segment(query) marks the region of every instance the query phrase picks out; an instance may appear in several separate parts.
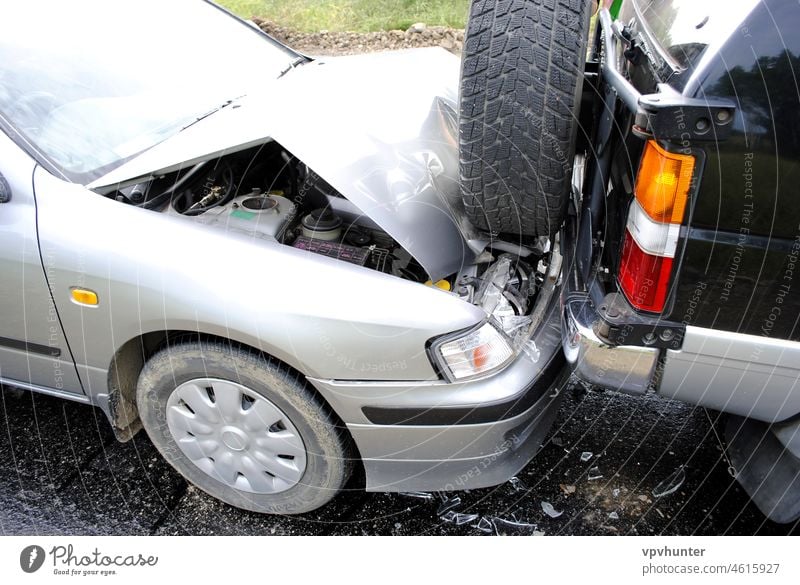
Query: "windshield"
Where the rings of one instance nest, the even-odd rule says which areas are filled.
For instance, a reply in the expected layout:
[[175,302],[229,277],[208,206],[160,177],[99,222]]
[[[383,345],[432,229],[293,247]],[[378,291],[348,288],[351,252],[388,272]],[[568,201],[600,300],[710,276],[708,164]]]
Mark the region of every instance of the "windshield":
[[621,17],[625,23],[629,17],[635,17],[643,23],[649,33],[659,45],[663,55],[670,63],[673,69],[680,70],[691,67],[703,53],[708,46],[725,40],[760,0],[635,0],[625,4]]
[[132,0],[128,1],[88,0],[27,0],[4,7],[0,27],[0,116],[68,178],[82,183],[91,181],[174,134],[197,119],[277,77],[298,56],[210,4],[199,0]]

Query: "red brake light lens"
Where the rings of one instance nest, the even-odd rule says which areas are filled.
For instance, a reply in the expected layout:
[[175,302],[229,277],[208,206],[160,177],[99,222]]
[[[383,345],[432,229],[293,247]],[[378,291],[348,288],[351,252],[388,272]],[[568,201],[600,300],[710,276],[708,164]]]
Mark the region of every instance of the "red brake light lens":
[[661,312],[665,305],[673,262],[671,257],[653,255],[645,253],[639,246],[630,232],[626,232],[618,278],[622,289],[630,303],[637,309],[652,312]]

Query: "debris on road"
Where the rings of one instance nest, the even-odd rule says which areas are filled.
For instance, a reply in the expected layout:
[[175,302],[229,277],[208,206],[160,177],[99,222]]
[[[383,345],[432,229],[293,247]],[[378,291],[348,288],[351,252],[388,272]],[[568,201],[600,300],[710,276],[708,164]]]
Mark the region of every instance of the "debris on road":
[[535,535],[538,531],[538,525],[519,521],[515,519],[511,520],[508,520],[497,517],[493,517],[489,520],[494,528],[494,533],[499,536],[520,535]]
[[479,518],[479,514],[465,514],[452,511],[449,511],[440,517],[444,522],[451,523],[460,526],[473,522]]
[[525,485],[517,476],[510,478],[508,482],[516,492],[523,491],[528,491]]
[[684,466],[682,465],[655,487],[652,491],[652,495],[656,498],[660,498],[671,494],[678,490],[684,482],[686,478],[685,473]]
[[477,525],[473,525],[473,528],[475,528],[481,532],[488,534],[493,533],[494,529],[492,524],[490,520],[485,517],[481,517]]
[[425,492],[400,492],[399,495],[412,498],[419,499],[427,501],[432,501],[434,498],[433,494]]
[[556,518],[560,517],[563,513],[563,511],[557,511],[551,503],[547,501],[541,501],[541,507],[545,514],[552,518]]
[[598,480],[603,478],[603,475],[599,468],[596,466],[589,469],[587,477],[588,481]]
[[453,496],[451,497],[440,494],[442,501],[437,511],[437,515],[441,517],[461,505],[462,501],[460,496]]

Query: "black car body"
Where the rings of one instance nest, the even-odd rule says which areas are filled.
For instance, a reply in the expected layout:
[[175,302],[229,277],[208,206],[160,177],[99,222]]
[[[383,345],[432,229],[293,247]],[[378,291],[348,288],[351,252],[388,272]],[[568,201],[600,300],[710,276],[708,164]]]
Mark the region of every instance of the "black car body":
[[761,510],[774,521],[788,522],[800,517],[800,382],[800,209],[795,200],[800,174],[800,97],[798,75],[800,10],[794,0],[750,0],[743,2],[664,0],[625,0],[617,17],[601,9],[584,85],[581,119],[588,138],[580,148],[573,181],[573,199],[562,236],[571,258],[562,295],[563,341],[566,356],[578,376],[591,383],[635,393],[654,392],[728,414],[724,427],[730,468]]

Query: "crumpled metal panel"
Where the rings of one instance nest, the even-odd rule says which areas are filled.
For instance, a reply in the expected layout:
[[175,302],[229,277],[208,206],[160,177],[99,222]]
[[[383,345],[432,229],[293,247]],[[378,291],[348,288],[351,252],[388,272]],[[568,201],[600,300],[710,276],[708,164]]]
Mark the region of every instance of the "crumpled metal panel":
[[89,186],[102,191],[104,186],[126,183],[138,177],[177,169],[186,164],[267,141],[269,136],[301,160],[401,244],[422,265],[434,280],[454,273],[473,260],[484,242],[462,213],[458,181],[458,133],[457,118],[458,58],[442,49],[434,48],[321,59],[296,68],[269,85],[269,89],[246,97],[184,131]]
[[[475,253],[466,242],[479,239],[460,211],[461,203],[458,180],[458,135],[457,116],[458,58],[442,49],[424,49],[322,60],[300,68],[287,75],[283,97],[305,103],[293,121],[284,115],[274,128],[272,137],[298,157],[379,225],[416,258],[434,280],[452,274],[474,259]],[[292,109],[287,101],[285,111]]]

